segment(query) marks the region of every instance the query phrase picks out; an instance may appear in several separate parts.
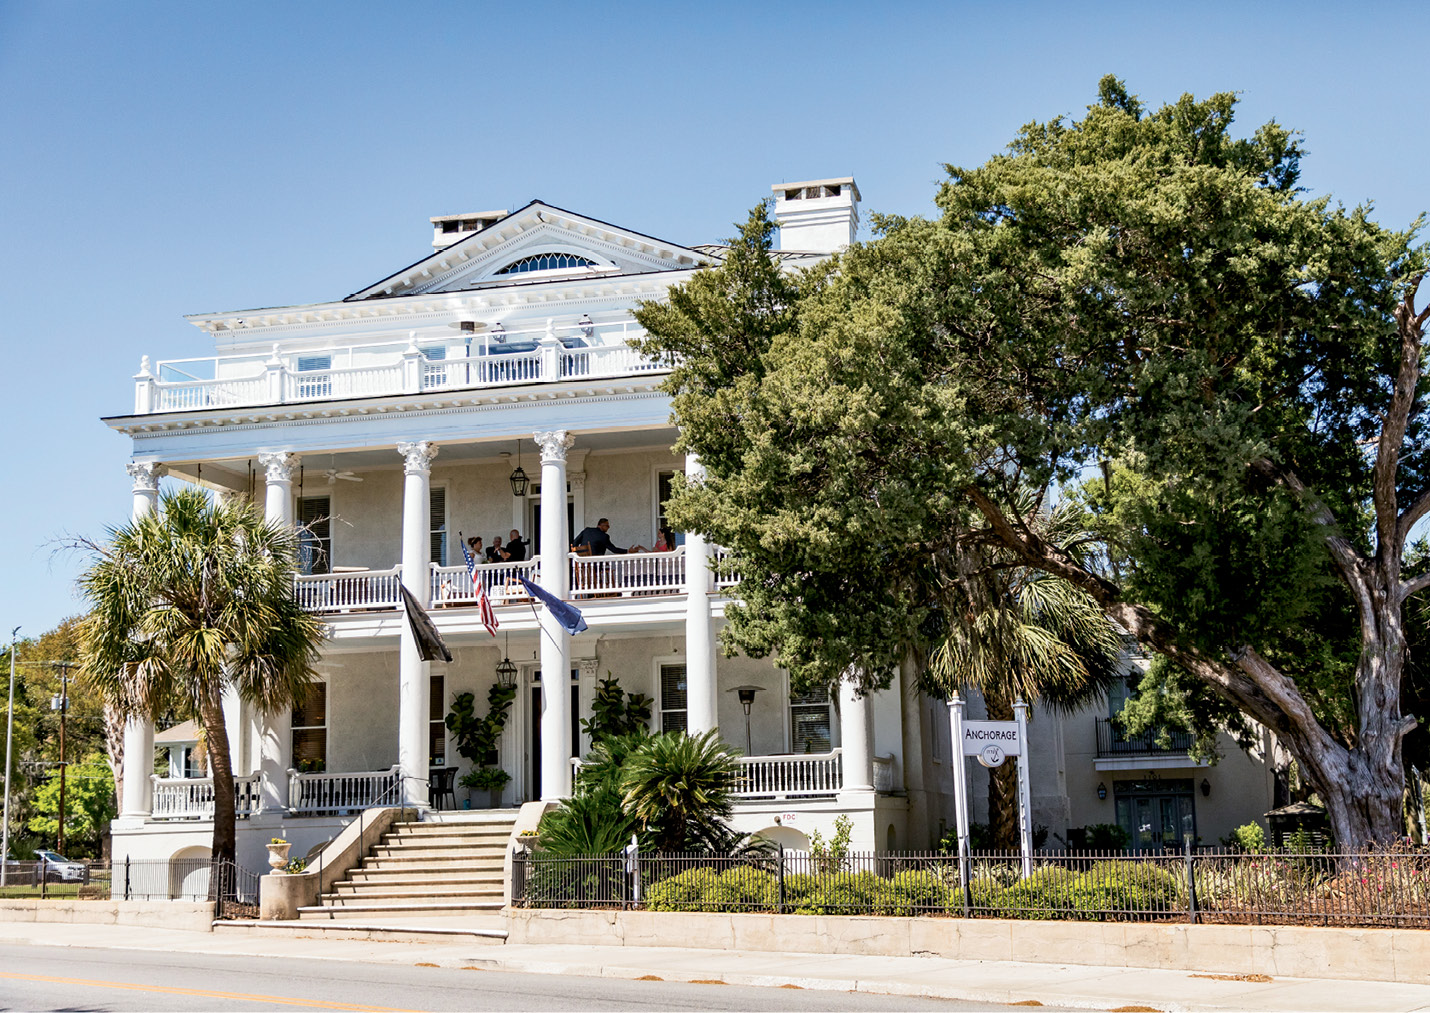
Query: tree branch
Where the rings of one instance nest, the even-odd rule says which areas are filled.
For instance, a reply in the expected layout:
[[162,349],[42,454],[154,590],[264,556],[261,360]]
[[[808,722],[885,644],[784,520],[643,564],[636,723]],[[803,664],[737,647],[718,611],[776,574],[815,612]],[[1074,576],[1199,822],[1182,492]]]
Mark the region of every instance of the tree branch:
[[1397,579],[1403,547],[1396,485],[1400,456],[1421,373],[1422,318],[1414,309],[1415,293],[1424,275],[1411,278],[1404,297],[1394,312],[1399,339],[1400,351],[1394,391],[1383,421],[1376,460],[1372,470],[1372,500],[1376,517],[1378,568],[1389,585]]
[[1430,586],[1430,572],[1425,572],[1404,581],[1399,586],[1399,601],[1403,602],[1412,595]]
[[1308,507],[1314,520],[1326,529],[1325,543],[1333,561],[1363,610],[1371,605],[1371,595],[1367,580],[1370,561],[1359,549],[1340,533],[1335,515],[1323,501],[1311,492],[1293,471],[1279,466],[1264,457],[1251,461],[1251,467],[1289,489]]

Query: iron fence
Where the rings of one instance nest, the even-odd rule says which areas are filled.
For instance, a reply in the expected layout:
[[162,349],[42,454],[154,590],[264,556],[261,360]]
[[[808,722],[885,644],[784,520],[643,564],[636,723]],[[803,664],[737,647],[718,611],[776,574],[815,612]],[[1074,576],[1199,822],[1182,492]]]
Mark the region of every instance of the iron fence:
[[514,856],[512,894],[515,906],[551,908],[641,908],[646,910],[868,915],[918,915],[1036,919],[1201,922],[1227,924],[1278,924],[1430,927],[1430,851],[1251,853],[1204,850],[1179,854],[1048,853],[1025,858],[1019,853],[976,854],[961,864],[957,856],[934,853],[862,853],[834,856],[782,851],[751,855],[666,854],[617,854],[568,857],[521,851]]
[[163,860],[127,860],[113,865],[107,862],[73,862],[60,866],[43,862],[6,861],[4,880],[0,884],[0,898],[76,899],[83,900],[156,900],[215,901],[217,917],[257,917],[259,876],[231,861],[213,863],[207,858]]

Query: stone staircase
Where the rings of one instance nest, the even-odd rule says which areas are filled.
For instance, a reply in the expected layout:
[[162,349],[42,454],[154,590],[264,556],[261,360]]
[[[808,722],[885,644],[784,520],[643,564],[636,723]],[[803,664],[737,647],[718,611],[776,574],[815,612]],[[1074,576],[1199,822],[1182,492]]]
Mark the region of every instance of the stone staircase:
[[453,931],[481,930],[479,934],[505,937],[503,860],[517,814],[513,809],[485,813],[441,814],[438,821],[394,823],[358,866],[319,897],[319,905],[299,908],[299,922],[389,927],[449,924]]

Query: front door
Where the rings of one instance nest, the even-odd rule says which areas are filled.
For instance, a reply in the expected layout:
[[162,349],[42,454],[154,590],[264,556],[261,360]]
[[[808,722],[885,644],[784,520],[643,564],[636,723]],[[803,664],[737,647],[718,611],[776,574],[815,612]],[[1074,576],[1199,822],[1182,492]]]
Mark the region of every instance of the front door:
[[[530,529],[530,539],[532,543],[532,554],[538,554],[542,551],[541,542],[541,508],[539,500],[534,499],[532,505],[532,523]],[[568,539],[574,539],[579,532],[574,530],[574,503],[568,500],[567,509],[567,525]]]
[[1196,835],[1193,783],[1190,778],[1150,781],[1118,781],[1114,783],[1118,824],[1128,835],[1128,849],[1137,852],[1148,851],[1181,850],[1189,839],[1195,843]]
[[[542,688],[539,672],[533,674],[533,682],[530,688],[529,720],[530,724],[528,740],[531,747],[527,756],[527,782],[529,789],[526,794],[528,801],[539,800],[542,796],[541,764],[542,748],[541,720],[543,707]],[[579,695],[579,669],[573,669],[570,701],[572,757],[580,756]]]

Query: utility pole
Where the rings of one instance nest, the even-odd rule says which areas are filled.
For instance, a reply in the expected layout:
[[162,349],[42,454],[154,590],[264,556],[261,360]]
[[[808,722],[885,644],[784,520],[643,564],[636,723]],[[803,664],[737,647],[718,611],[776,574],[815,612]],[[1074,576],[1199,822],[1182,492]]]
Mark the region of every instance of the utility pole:
[[14,707],[14,694],[17,638],[20,627],[16,626],[12,632],[10,652],[9,701],[7,713],[7,726],[3,817],[3,829],[0,829],[0,886],[5,885],[8,872],[10,811],[11,763]]
[[67,765],[65,756],[66,746],[67,688],[68,672],[76,664],[68,662],[52,662],[53,666],[61,671],[61,691],[58,697],[52,698],[51,709],[59,711],[60,717],[59,759],[60,775],[60,784],[58,802],[58,816],[56,844],[56,851],[63,856],[65,852],[66,780]]

